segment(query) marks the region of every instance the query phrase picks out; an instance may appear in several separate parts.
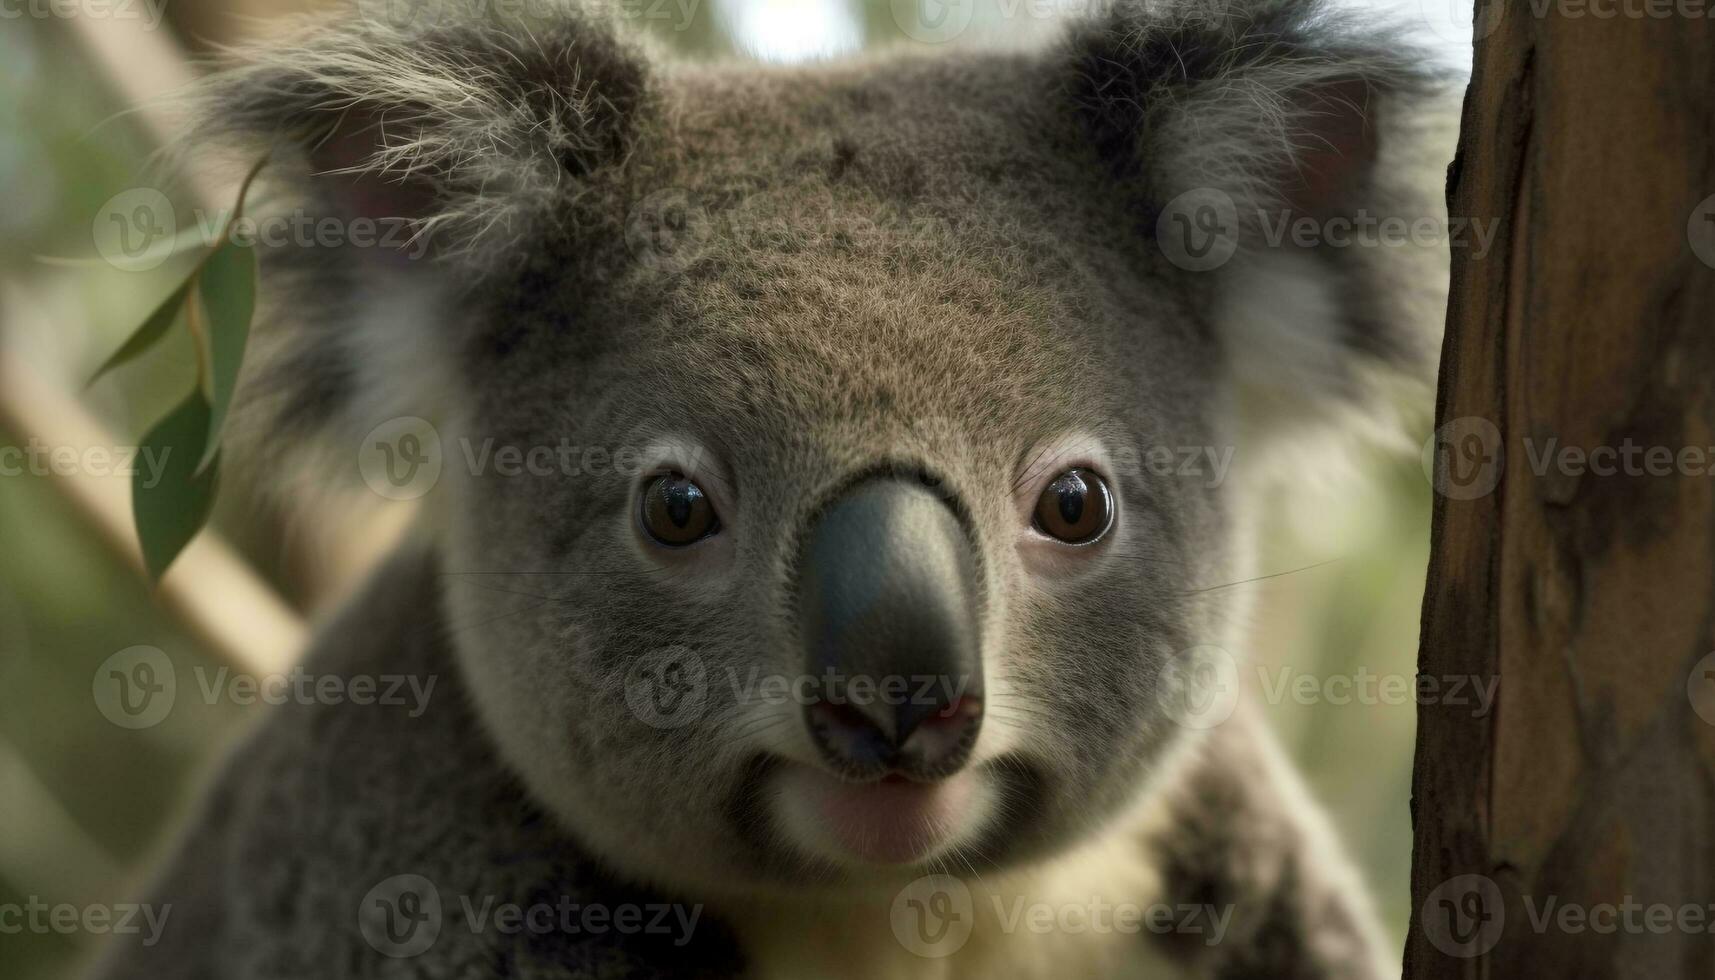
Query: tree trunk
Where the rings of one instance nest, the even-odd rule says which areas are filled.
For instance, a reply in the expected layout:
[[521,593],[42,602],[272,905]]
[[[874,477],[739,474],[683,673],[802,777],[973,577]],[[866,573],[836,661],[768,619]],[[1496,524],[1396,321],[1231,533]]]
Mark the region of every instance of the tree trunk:
[[1479,0],[1476,64],[1449,186],[1452,213],[1500,225],[1490,255],[1456,246],[1438,403],[1433,544],[1422,621],[1420,673],[1446,693],[1459,678],[1500,679],[1495,711],[1479,718],[1468,699],[1426,697],[1420,713],[1414,784],[1413,920],[1406,951],[1406,977],[1715,977],[1715,519],[1715,19],[1715,3],[1689,0]]

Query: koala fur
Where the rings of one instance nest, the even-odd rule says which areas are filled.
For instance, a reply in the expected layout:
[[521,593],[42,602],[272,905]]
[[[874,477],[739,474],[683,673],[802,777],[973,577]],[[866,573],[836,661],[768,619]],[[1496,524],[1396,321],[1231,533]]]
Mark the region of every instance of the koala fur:
[[[1392,961],[1355,874],[1250,704],[1205,730],[1163,710],[1175,657],[1201,645],[1242,651],[1243,592],[1222,587],[1250,574],[1251,501],[1283,473],[1276,447],[1311,434],[1376,427],[1395,388],[1424,392],[1436,349],[1446,258],[1440,246],[1298,247],[1269,240],[1279,217],[1439,217],[1447,90],[1415,50],[1309,0],[1118,2],[1039,50],[899,53],[796,67],[670,63],[627,38],[599,8],[536,9],[516,19],[435,8],[403,27],[359,15],[247,50],[209,81],[195,143],[269,153],[273,199],[323,215],[408,217],[419,236],[408,249],[270,248],[263,261],[264,315],[243,390],[248,441],[309,450],[347,475],[370,430],[404,415],[433,423],[448,462],[412,538],[319,633],[304,667],[313,675],[430,675],[439,681],[427,710],[349,703],[275,709],[226,762],[151,897],[175,910],[159,946],[113,945],[103,978],[850,976],[1383,977]],[[970,818],[926,861],[878,868],[840,860],[791,814],[791,776],[816,764],[796,711],[746,695],[722,679],[802,669],[791,615],[801,531],[837,490],[870,473],[919,475],[959,512],[978,566],[986,718],[970,762]],[[1183,903],[1227,911],[1216,943],[1207,931],[1030,933],[999,921],[1018,898],[1035,903]],[[1026,533],[1039,482],[1072,464],[1108,472],[1119,516],[1101,544],[1070,551]],[[671,469],[696,477],[720,510],[721,533],[682,553],[651,552],[635,526],[641,479]],[[972,889],[972,938],[945,958],[912,951],[889,919],[913,881],[940,872]],[[483,904],[672,907],[687,932],[467,927]],[[688,650],[708,679],[702,709],[683,724],[649,725],[629,698],[638,665],[663,650]],[[1231,260],[1202,272],[1173,261],[1161,238],[1183,193],[1214,191],[1232,203]],[[405,955],[374,938],[376,889],[401,874],[432,881],[443,911],[433,944]],[[464,464],[463,445],[601,447],[612,464],[511,475]],[[1182,447],[1233,448],[1233,478],[1195,480],[1130,461]]]

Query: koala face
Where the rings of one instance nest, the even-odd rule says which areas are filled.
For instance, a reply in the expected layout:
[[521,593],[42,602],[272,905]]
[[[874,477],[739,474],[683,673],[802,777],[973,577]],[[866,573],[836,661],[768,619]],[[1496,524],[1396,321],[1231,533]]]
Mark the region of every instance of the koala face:
[[[344,170],[432,182],[400,203],[449,236],[439,281],[419,274],[408,289],[449,288],[442,322],[421,324],[439,358],[435,385],[407,386],[389,412],[436,418],[451,445],[559,452],[561,464],[523,474],[454,466],[443,481],[445,600],[456,648],[490,733],[535,796],[589,846],[625,872],[670,885],[754,889],[889,883],[950,862],[997,867],[1073,845],[1130,801],[1190,731],[1174,719],[1170,670],[1186,649],[1225,642],[1232,579],[1245,560],[1222,463],[1251,431],[1241,417],[1242,363],[1266,363],[1264,387],[1321,386],[1305,398],[1350,400],[1361,369],[1423,362],[1367,277],[1327,256],[1242,254],[1232,268],[1204,276],[1157,241],[1179,189],[1208,182],[1245,208],[1330,211],[1379,205],[1368,134],[1381,92],[1409,89],[1407,68],[1368,49],[1321,49],[1295,5],[1235,3],[1227,21],[1160,19],[1126,8],[1047,52],[915,58],[790,70],[650,68],[596,25],[571,14],[522,40],[503,26],[438,26],[422,37],[316,34],[227,82],[223,126],[268,135],[408,110],[426,135],[360,153]],[[1354,159],[1308,183],[1281,176],[1312,137]],[[1279,40],[1281,65],[1250,64],[1246,30]],[[257,388],[344,344],[322,334]],[[1270,124],[1302,126],[1281,143],[1236,112],[1235,91]],[[1275,321],[1290,335],[1264,342],[1279,358],[1233,346]],[[313,156],[363,143],[362,128],[314,141]],[[421,89],[394,93],[385,67],[405,64]],[[350,187],[320,177],[307,192],[337,203]],[[1255,169],[1210,162],[1212,140]],[[1202,126],[1188,177],[1180,141]]]
[[[634,254],[599,292],[577,282],[508,313],[519,346],[480,368],[468,431],[504,445],[601,447],[636,463],[537,479],[475,478],[459,489],[448,568],[455,622],[484,622],[460,641],[492,726],[539,793],[581,833],[661,877],[791,884],[905,871],[958,850],[969,861],[1000,862],[1068,842],[1130,797],[1175,727],[1160,713],[1157,676],[1172,654],[1209,637],[1191,588],[1220,581],[1224,528],[1216,488],[1141,463],[1159,448],[1223,444],[1214,348],[1185,300],[1166,287],[1148,299],[1117,256],[1085,248],[1081,236],[1123,241],[1129,229],[1071,190],[1100,178],[1028,149],[1030,119],[1008,119],[1023,106],[985,106],[948,134],[939,112],[855,111],[832,129],[814,125],[816,107],[868,94],[889,107],[932,84],[929,77],[835,79],[782,73],[742,102],[722,80],[703,77],[672,94],[696,120],[635,151],[632,173],[659,174],[675,207],[699,207],[673,254]],[[921,137],[939,125],[944,138],[1003,147],[990,163],[1039,173],[1032,181],[984,179],[976,167],[923,179],[938,157]],[[941,196],[914,221],[881,221],[897,184],[916,179]],[[950,744],[905,762],[830,741],[868,737],[911,750],[940,736]],[[597,195],[609,200],[658,201],[652,182]],[[458,570],[551,570],[565,574],[460,576]],[[828,531],[857,500],[848,530]],[[1065,181],[1045,202],[1043,181]],[[755,156],[786,162],[758,170]]]

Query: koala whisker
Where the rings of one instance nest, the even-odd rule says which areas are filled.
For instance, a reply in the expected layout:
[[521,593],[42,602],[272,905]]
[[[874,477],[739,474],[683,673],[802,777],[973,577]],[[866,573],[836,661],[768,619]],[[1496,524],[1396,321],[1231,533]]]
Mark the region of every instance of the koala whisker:
[[[443,571],[437,574],[445,577],[458,576],[503,575],[559,576],[600,575],[636,571],[634,567],[616,565],[607,567],[557,570],[481,570]],[[646,574],[655,574],[672,570],[665,568],[646,568],[641,570]]]
[[1046,465],[1043,461],[1053,446],[1045,445],[1038,450],[1011,489],[1016,493],[1038,478],[1040,469],[1045,469]]
[[1337,557],[1301,567],[1226,583],[1183,591],[1178,595],[1196,595],[1274,579],[1330,565],[1346,560],[1344,557]]
[[779,729],[790,723],[792,719],[788,716],[777,716],[775,717],[756,720],[747,727],[732,733],[731,737],[736,740],[749,740]]
[[[964,848],[956,844],[948,848],[947,857],[955,859],[965,867],[970,873],[971,878],[976,881],[979,885],[983,885],[982,876],[974,866]],[[994,870],[999,870],[991,858],[988,863]]]
[[455,625],[448,624],[440,626],[433,634],[425,634],[439,641],[446,641],[463,632],[496,622],[526,612],[532,611],[553,600],[548,598],[520,609],[516,609],[491,617],[486,618],[470,623]]
[[1113,559],[1155,564],[1161,564],[1182,567],[1187,563],[1182,561],[1154,556],[1135,554],[1127,554],[1114,552],[1106,556]]
[[484,590],[504,594],[521,596],[539,599],[545,602],[553,602],[564,601],[564,597],[539,595],[535,593],[483,584],[479,584],[474,587]]

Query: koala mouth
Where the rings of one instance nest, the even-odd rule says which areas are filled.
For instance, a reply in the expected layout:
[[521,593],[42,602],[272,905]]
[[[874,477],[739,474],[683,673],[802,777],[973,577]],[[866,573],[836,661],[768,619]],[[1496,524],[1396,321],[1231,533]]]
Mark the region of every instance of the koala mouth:
[[942,779],[923,781],[895,774],[863,783],[846,782],[816,766],[787,761],[774,771],[769,794],[776,823],[790,840],[812,855],[847,866],[894,866],[918,864],[979,836],[994,808],[994,789],[980,768],[968,768]]

